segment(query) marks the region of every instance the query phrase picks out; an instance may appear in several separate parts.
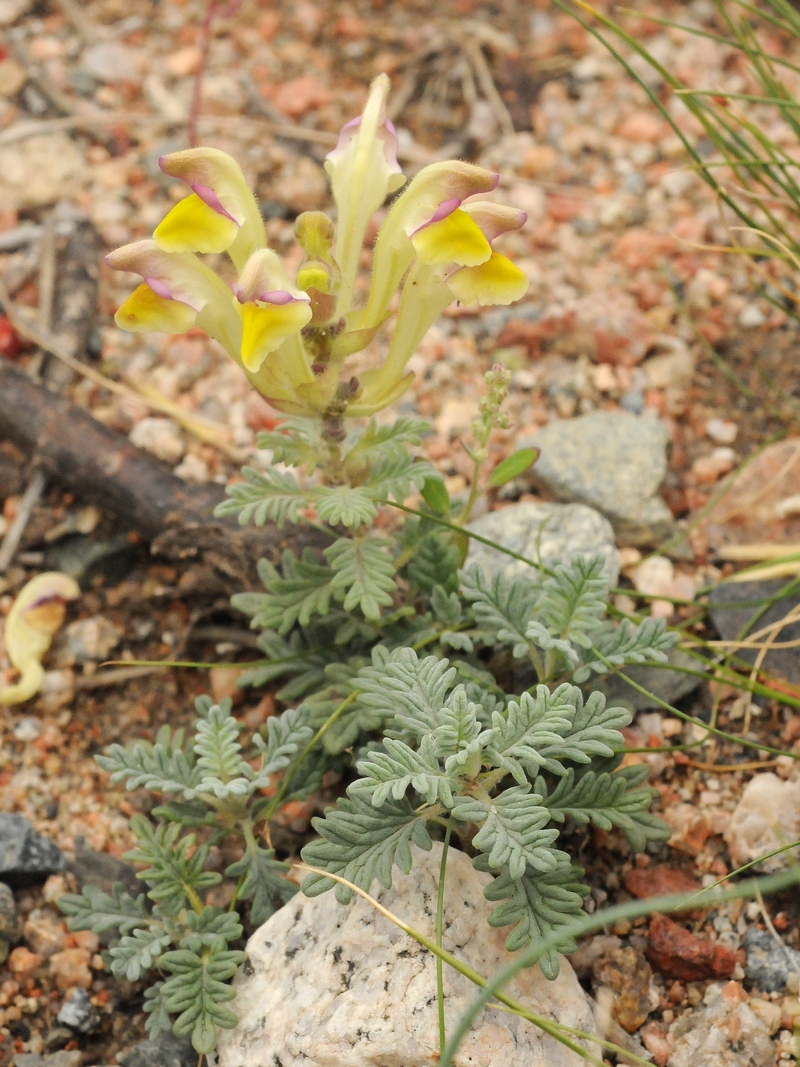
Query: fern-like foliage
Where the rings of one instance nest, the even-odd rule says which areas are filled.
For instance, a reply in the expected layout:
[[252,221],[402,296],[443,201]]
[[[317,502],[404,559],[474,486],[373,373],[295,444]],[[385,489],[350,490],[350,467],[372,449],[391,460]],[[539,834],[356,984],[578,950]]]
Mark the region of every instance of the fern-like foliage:
[[208,904],[208,893],[222,881],[223,875],[209,868],[209,843],[184,829],[199,826],[216,841],[238,828],[245,842],[240,858],[229,864],[224,873],[234,886],[235,899],[248,904],[251,923],[263,922],[298,890],[285,876],[289,867],[277,860],[273,850],[259,846],[253,829],[270,803],[262,791],[274,791],[283,774],[291,773],[287,796],[301,796],[320,786],[321,768],[303,757],[313,733],[310,710],[305,705],[268,720],[263,736],[256,734],[254,751],[246,757],[240,741],[241,725],[233,718],[230,699],[216,704],[208,696],[196,700],[197,716],[191,736],[162,727],[153,743],[138,740],[129,750],[115,744],[99,761],[115,780],[136,789],[145,785],[168,801],[153,810],[154,821],[136,814],[130,824],[138,843],[125,857],[135,864],[148,893],[134,897],[117,884],[110,895],[88,885],[80,895],[65,895],[58,901],[71,929],[117,934],[109,949],[109,967],[115,976],[132,982],[164,975],[145,992],[146,1029],[154,1036],[166,1030],[190,1036],[198,1052],[212,1052],[220,1028],[234,1026],[237,1018],[225,1005],[234,997],[229,983],[243,954],[238,947],[244,932],[237,913]]
[[534,570],[529,575],[510,578],[499,571],[489,577],[477,566],[460,575],[463,594],[471,604],[471,611],[483,643],[510,648],[514,659],[530,659],[541,680],[549,683],[567,677],[577,683],[585,682],[593,672],[602,674],[627,664],[666,661],[668,652],[677,644],[678,635],[666,631],[664,620],[648,618],[636,626],[626,619],[618,626],[606,617],[609,589],[602,555],[587,559],[577,557],[543,577]]
[[290,472],[273,469],[262,471],[245,466],[242,470],[243,481],[235,483],[226,488],[229,499],[219,504],[214,512],[217,517],[236,516],[242,526],[251,523],[261,527],[266,521],[271,521],[282,527],[287,520],[295,523],[308,505],[307,495]]
[[[419,657],[407,646],[391,651],[375,648],[372,661],[352,679],[360,701],[384,720],[384,742],[371,745],[356,765],[360,776],[348,788],[348,798],[314,824],[321,838],[303,849],[304,861],[367,889],[374,877],[389,888],[393,863],[407,872],[412,858],[410,843],[430,847],[425,822],[447,820],[477,853],[476,866],[495,875],[485,895],[504,902],[492,913],[492,924],[513,926],[508,947],[516,949],[549,936],[576,917],[584,891],[567,853],[556,846],[565,820],[621,829],[635,849],[665,836],[666,826],[648,812],[653,797],[637,770],[575,774],[594,760],[611,759],[624,742],[620,729],[631,721],[628,710],[608,706],[599,692],[586,699],[578,687],[566,682],[551,691],[545,684],[504,703],[487,694],[488,710],[469,698],[466,685],[458,683],[458,669],[436,656]],[[316,873],[302,884],[311,896],[332,887],[331,881]],[[550,952],[540,964],[550,978],[558,973],[558,955]],[[493,601],[507,604],[506,591],[487,586]],[[337,898],[346,903],[351,891],[337,885]],[[570,627],[581,612],[574,610],[562,624]],[[566,934],[560,946],[564,950],[574,947]],[[440,610],[456,610],[440,598]],[[481,694],[480,685],[471,681],[472,693]],[[556,778],[550,787],[543,771]]]

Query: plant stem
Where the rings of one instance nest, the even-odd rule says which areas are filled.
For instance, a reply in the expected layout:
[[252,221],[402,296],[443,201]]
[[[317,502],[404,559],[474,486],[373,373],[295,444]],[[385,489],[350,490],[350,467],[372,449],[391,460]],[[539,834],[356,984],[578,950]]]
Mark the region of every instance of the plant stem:
[[329,729],[355,700],[359,694],[360,690],[354,690],[349,696],[342,701],[304,748],[295,758],[287,768],[281,785],[271,803],[262,818],[268,823],[280,805],[294,774]]
[[[447,859],[452,828],[452,820],[448,818],[442,853],[438,887],[436,921],[436,944],[440,950],[442,947],[444,895]],[[440,1056],[444,1054],[444,1050],[447,1042],[444,1003],[443,972],[443,961],[441,956],[437,954],[436,960],[437,999],[440,1049]]]

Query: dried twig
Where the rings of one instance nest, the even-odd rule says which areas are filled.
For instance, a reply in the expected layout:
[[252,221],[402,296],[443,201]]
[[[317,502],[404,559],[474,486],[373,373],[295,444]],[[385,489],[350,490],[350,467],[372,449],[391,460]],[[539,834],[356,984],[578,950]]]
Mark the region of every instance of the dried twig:
[[214,446],[236,461],[240,463],[243,457],[242,452],[229,444],[223,437],[226,429],[203,418],[186,412],[178,405],[162,397],[157,397],[117,382],[72,356],[58,340],[23,318],[12,300],[4,283],[0,279],[0,301],[9,320],[20,335],[38,345],[47,352],[56,357],[73,370],[109,391],[141,405],[168,415],[199,439]]
[[[106,112],[89,115],[71,115],[60,118],[18,124],[0,133],[0,148],[33,137],[79,129],[88,130],[119,126],[131,126],[135,128],[144,126],[159,129],[172,129],[182,124],[176,119],[134,112],[111,113]],[[334,146],[338,136],[327,131],[310,129],[290,122],[281,123],[237,117],[233,124],[229,116],[207,116],[199,116],[199,122],[206,125],[223,127],[228,134],[235,134],[239,129],[248,136],[265,133],[287,139],[316,143],[327,146]]]
[[20,499],[16,513],[6,533],[0,546],[0,573],[5,573],[9,566],[16,552],[25,529],[33,511],[40,501],[46,485],[46,478],[43,472],[37,469],[33,474],[23,495]]

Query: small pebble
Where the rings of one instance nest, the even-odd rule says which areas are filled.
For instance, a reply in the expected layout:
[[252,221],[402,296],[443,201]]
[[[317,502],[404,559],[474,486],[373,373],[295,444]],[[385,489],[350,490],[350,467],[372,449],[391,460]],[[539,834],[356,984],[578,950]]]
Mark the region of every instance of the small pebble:
[[25,743],[32,742],[41,735],[41,725],[40,720],[31,716],[28,716],[18,721],[13,728],[14,737],[18,740]]
[[738,319],[739,325],[744,328],[756,328],[761,326],[766,322],[766,317],[757,304],[752,303],[747,305],[740,313]]
[[737,423],[717,417],[713,417],[706,422],[706,433],[712,440],[721,445],[732,445],[737,437],[739,427]]

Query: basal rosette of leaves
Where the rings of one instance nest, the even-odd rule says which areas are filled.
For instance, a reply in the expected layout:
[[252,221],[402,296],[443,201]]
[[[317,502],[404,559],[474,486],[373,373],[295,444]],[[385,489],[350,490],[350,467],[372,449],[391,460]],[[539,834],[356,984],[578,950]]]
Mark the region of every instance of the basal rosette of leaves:
[[[524,223],[523,212],[474,198],[494,189],[497,175],[453,160],[423,168],[392,203],[377,237],[371,282],[364,307],[353,306],[357,269],[370,216],[405,183],[395,159],[395,131],[384,115],[388,78],[374,82],[362,117],[346,125],[326,164],[337,206],[337,225],[318,212],[300,216],[295,230],[305,256],[293,281],[266,242],[257,204],[232,158],[207,148],[165,156],[163,169],[192,188],[147,240],[111,253],[111,266],[140,273],[143,282],[116,314],[122,328],[176,332],[198,325],[220,342],[284,419],[257,443],[272,454],[266,469],[246,468],[218,513],[249,523],[313,521],[331,538],[327,548],[259,563],[263,591],[237,594],[232,605],[251,617],[263,654],[240,681],[244,685],[282,684],[275,696],[287,706],[243,750],[230,704],[199,698],[193,735],[163,727],[155,741],[113,746],[98,761],[116,783],[159,794],[150,818],[136,815],[130,824],[139,844],[130,854],[147,891],[135,898],[118,885],[111,895],[89,887],[60,901],[72,928],[116,933],[107,961],[115,976],[151,984],[144,994],[150,1034],[171,1028],[205,1054],[214,1049],[219,1029],[235,1026],[230,982],[241,960],[244,928],[260,924],[297,891],[271,844],[270,821],[284,803],[318,793],[325,775],[348,783],[346,794],[314,827],[320,836],[301,853],[307,862],[368,890],[375,879],[389,887],[394,866],[410,869],[413,843],[425,849],[448,829],[481,869],[494,875],[485,895],[497,903],[490,922],[509,927],[508,950],[539,942],[575,919],[587,889],[568,851],[567,827],[586,824],[622,833],[636,852],[669,833],[652,813],[646,767],[622,767],[619,753],[630,714],[591,690],[591,677],[632,663],[663,662],[678,638],[659,620],[613,622],[607,615],[609,592],[601,558],[531,568],[515,579],[464,566],[469,535],[463,530],[479,492],[514,479],[537,459],[534,449],[515,453],[486,475],[491,433],[501,425],[509,374],[498,364],[488,374],[469,446],[474,476],[465,500],[451,500],[438,471],[415,452],[429,427],[414,418],[373,419],[411,384],[406,362],[448,302],[509,303],[528,288],[524,274],[491,246],[497,236]],[[372,344],[397,299],[397,315],[385,360],[355,377],[346,371],[346,358]],[[226,250],[239,275],[231,290],[198,256]],[[238,843],[240,857],[222,872],[207,869],[211,845]],[[400,524],[393,506],[417,495],[421,505]],[[331,880],[314,874],[302,886],[311,895],[333,887]],[[558,975],[556,950],[539,961],[548,978]],[[221,882],[230,882],[227,909],[216,905]],[[567,952],[573,945],[566,932],[556,947]]]

